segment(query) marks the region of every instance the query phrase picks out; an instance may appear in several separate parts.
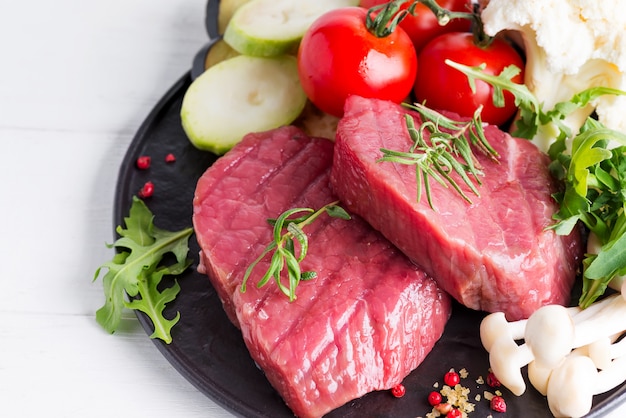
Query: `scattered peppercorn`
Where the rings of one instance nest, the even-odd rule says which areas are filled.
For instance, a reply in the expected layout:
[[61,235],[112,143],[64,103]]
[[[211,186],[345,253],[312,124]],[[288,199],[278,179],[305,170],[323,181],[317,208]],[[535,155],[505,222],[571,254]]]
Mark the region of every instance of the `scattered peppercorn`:
[[151,181],[147,181],[143,186],[138,193],[139,197],[142,198],[147,198],[152,196],[154,192],[154,185]]
[[145,170],[149,168],[151,164],[151,157],[149,156],[141,156],[137,158],[136,163],[137,168],[141,170]]
[[451,404],[446,402],[447,403],[441,403],[435,406],[435,408],[440,414],[444,415],[448,415],[453,409]]
[[391,391],[392,395],[397,398],[400,398],[404,396],[406,392],[406,389],[404,385],[403,384],[399,384],[395,386],[391,389]]
[[454,371],[448,371],[444,376],[444,383],[449,386],[452,387],[460,383],[460,378],[459,374]]
[[506,412],[506,404],[504,400],[501,396],[495,396],[491,399],[490,403],[491,409],[495,411],[496,412]]
[[452,408],[447,414],[446,417],[449,418],[461,418],[462,416],[462,412],[461,410],[456,408]]
[[176,158],[174,154],[172,153],[168,153],[165,158],[165,162],[167,163],[171,163],[176,161]]
[[489,372],[488,376],[487,377],[487,384],[491,387],[500,387],[501,385],[500,381],[497,378],[493,372]]
[[429,394],[428,399],[428,401],[431,406],[435,406],[441,403],[443,399],[442,395],[438,392],[437,391],[433,391]]

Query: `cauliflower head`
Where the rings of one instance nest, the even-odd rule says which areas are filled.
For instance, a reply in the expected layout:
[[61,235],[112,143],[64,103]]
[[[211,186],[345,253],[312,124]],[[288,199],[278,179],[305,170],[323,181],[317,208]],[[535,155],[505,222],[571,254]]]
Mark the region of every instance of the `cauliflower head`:
[[[626,0],[490,0],[481,12],[485,32],[492,37],[503,31],[520,42],[526,54],[525,84],[543,105],[544,110],[551,110],[557,102],[570,100],[573,95],[587,88],[602,86],[626,90]],[[601,123],[612,129],[626,133],[626,96],[603,96],[585,108],[569,116],[564,122],[575,134],[590,114],[595,110]],[[533,140],[542,149],[547,150],[554,138],[554,132],[548,127],[544,127]]]

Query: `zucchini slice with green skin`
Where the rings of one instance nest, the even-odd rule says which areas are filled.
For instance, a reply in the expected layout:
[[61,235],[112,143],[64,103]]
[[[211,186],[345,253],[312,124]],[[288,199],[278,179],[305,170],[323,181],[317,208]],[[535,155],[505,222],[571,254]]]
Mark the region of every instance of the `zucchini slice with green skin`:
[[208,69],[192,82],[184,96],[181,109],[182,126],[188,138],[195,147],[221,155],[238,143],[247,133],[264,131],[290,124],[299,116],[307,102],[307,98],[299,82],[296,57],[286,55],[269,58],[240,55],[223,61]]
[[359,0],[252,0],[238,8],[232,17],[225,30],[224,41],[241,54],[256,56],[273,56],[292,53],[296,52],[300,41],[306,31],[317,18],[330,10],[342,7],[355,6],[359,5]]

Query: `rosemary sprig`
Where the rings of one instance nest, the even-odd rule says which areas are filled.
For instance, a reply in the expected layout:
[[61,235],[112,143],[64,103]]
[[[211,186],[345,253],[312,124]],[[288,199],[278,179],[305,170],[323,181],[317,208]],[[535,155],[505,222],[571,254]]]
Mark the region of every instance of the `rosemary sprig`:
[[[295,291],[300,281],[313,279],[317,277],[317,273],[313,271],[302,271],[300,265],[307,253],[309,244],[307,235],[303,231],[303,227],[310,224],[322,214],[326,213],[332,217],[349,220],[350,216],[343,208],[338,205],[339,201],[334,201],[316,210],[309,208],[293,208],[284,212],[276,219],[268,219],[268,223],[273,226],[273,240],[265,249],[257,259],[252,262],[245,272],[241,287],[242,292],[246,291],[247,282],[254,268],[268,254],[273,251],[269,268],[257,284],[258,288],[264,286],[273,278],[282,293],[289,297],[289,301],[294,301],[296,297]],[[287,268],[288,285],[284,284],[282,278],[282,271]],[[299,251],[295,244],[296,240],[299,245]],[[297,214],[302,215],[294,218]]]
[[[425,193],[430,207],[434,209],[431,194],[430,180],[433,179],[445,187],[451,186],[470,204],[471,200],[461,188],[452,175],[455,172],[476,196],[480,196],[477,185],[482,184],[479,177],[483,175],[481,167],[472,151],[471,144],[497,162],[498,153],[491,147],[484,134],[483,125],[480,115],[482,108],[477,109],[472,119],[465,121],[456,121],[420,104],[404,105],[418,112],[424,121],[419,128],[415,128],[415,121],[411,115],[405,115],[405,120],[409,134],[413,142],[408,152],[399,151],[382,148],[383,157],[379,158],[377,162],[391,162],[416,166],[417,202],[421,201],[423,193]],[[429,141],[425,140],[427,132]]]

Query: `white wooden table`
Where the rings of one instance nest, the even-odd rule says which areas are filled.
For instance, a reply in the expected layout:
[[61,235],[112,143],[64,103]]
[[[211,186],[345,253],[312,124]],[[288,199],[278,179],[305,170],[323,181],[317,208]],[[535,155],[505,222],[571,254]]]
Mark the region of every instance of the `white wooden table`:
[[[222,418],[233,416],[198,391],[164,359],[130,312],[125,315],[122,329],[111,337],[95,323],[94,313],[103,303],[102,282],[91,283],[95,269],[113,254],[104,244],[112,241],[112,210],[114,189],[121,160],[141,122],[163,94],[189,67],[194,54],[207,39],[203,24],[206,0],[113,0],[97,2],[78,0],[0,0],[0,219],[2,223],[0,245],[0,417],[182,417]],[[624,407],[614,417],[626,415]]]

